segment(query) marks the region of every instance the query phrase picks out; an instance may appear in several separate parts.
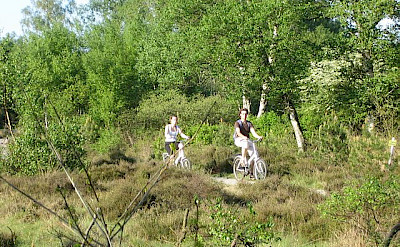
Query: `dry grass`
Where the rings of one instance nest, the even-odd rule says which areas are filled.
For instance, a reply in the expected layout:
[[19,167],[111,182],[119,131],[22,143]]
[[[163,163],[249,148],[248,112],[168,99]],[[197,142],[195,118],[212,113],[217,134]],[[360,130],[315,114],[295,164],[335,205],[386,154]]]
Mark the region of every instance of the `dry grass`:
[[340,247],[344,246],[355,247],[366,247],[368,244],[368,237],[362,232],[358,230],[353,228],[349,228],[339,232],[336,232],[332,238],[330,242],[331,242],[331,247]]

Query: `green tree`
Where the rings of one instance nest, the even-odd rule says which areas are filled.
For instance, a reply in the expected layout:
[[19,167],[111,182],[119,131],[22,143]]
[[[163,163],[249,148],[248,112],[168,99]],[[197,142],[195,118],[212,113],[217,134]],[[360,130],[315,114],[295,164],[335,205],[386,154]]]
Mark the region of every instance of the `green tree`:
[[[332,6],[329,16],[333,18],[337,18],[343,26],[343,31],[349,41],[351,50],[348,52],[355,52],[361,55],[360,65],[356,66],[360,77],[368,76],[373,77],[377,69],[381,66],[378,62],[380,55],[378,54],[386,53],[386,50],[393,41],[385,33],[384,29],[378,28],[378,24],[385,18],[398,18],[400,10],[398,0],[390,0],[374,1],[368,0],[364,1],[346,0],[336,0],[331,2]],[[385,63],[385,60],[380,61]]]
[[73,22],[72,14],[76,9],[76,5],[74,0],[31,0],[32,6],[29,6],[23,9],[24,18],[23,18],[22,22],[24,30],[36,33],[39,33],[47,29],[52,28],[56,24],[62,24],[65,26],[71,26]]
[[[395,99],[398,93],[396,89],[398,85],[396,80],[388,80],[388,74],[391,74],[390,78],[394,78],[393,75],[397,73],[399,59],[397,51],[399,47],[398,36],[398,23],[391,28],[384,28],[379,25],[384,19],[396,19],[399,15],[399,5],[397,0],[368,1],[338,0],[331,2],[332,6],[327,16],[338,20],[342,26],[341,32],[347,43],[346,48],[340,60],[347,60],[347,65],[343,67],[340,72],[340,82],[336,88],[337,94],[335,95],[338,100],[334,108],[348,124],[358,130],[363,123],[365,118],[375,117],[378,120],[376,124],[381,126],[391,117],[382,115],[382,109],[388,105],[392,105],[387,110],[394,111],[389,109],[397,104]],[[383,91],[387,92],[386,96],[377,93]],[[383,98],[391,99],[389,101]]]
[[1,106],[1,118],[0,122],[2,126],[8,126],[12,134],[12,122],[15,123],[16,119],[14,104],[12,96],[14,89],[13,81],[15,77],[13,59],[13,51],[18,43],[13,36],[7,35],[6,37],[0,40],[0,83],[2,89],[0,97]]
[[92,93],[90,97],[90,111],[93,118],[100,124],[104,124],[107,126],[114,124],[118,116],[124,109],[137,106],[143,94],[147,92],[149,88],[146,82],[138,80],[135,66],[136,62],[136,52],[135,45],[131,43],[136,39],[131,37],[129,33],[124,31],[121,21],[106,21],[100,25],[93,27],[91,32],[87,34],[86,38],[89,51],[84,54],[84,65],[86,69],[90,86]]
[[[18,126],[20,133],[16,141],[11,148],[11,156],[10,161],[18,165],[17,171],[32,173],[54,167],[57,163],[48,145],[48,141],[52,142],[65,159],[66,166],[75,167],[81,164],[79,160],[84,153],[82,149],[84,138],[81,137],[80,130],[77,126],[80,118],[88,109],[88,88],[85,82],[86,75],[83,69],[81,56],[82,52],[80,41],[75,33],[64,25],[66,10],[56,5],[61,3],[52,1],[55,5],[46,5],[38,0],[36,10],[34,6],[31,13],[26,16],[26,21],[31,20],[30,33],[19,40],[12,53],[13,77],[9,77],[9,84],[13,88],[11,97],[19,118]],[[47,21],[42,23],[34,21],[41,16]],[[43,16],[37,13],[43,10],[52,14]],[[61,11],[49,11],[54,8]]]

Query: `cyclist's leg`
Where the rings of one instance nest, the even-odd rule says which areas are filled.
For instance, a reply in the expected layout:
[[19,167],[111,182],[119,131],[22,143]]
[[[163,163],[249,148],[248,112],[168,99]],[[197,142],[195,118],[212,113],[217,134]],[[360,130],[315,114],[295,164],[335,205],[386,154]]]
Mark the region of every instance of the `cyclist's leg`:
[[241,165],[246,165],[247,163],[247,150],[249,146],[248,144],[248,140],[247,139],[237,138],[235,140],[235,145],[241,148],[242,157],[242,161],[244,163]]
[[171,145],[170,147],[171,143],[174,143],[172,142],[165,142],[165,148],[169,156],[170,155],[172,154]]
[[[247,152],[248,155],[250,160],[250,157],[254,154],[253,143],[252,144],[251,140],[247,140],[248,145]],[[250,174],[252,175],[253,171],[254,163],[254,159],[249,165]]]
[[179,146],[177,145],[180,144],[176,141],[174,142],[175,148],[175,150],[179,150]]

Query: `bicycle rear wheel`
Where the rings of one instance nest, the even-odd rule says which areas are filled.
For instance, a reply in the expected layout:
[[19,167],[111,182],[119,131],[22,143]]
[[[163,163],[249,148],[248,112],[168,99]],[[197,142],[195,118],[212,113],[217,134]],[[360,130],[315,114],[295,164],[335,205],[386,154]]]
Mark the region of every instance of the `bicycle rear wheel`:
[[186,158],[185,158],[179,163],[181,163],[181,167],[184,169],[191,169],[191,165],[190,161]]
[[239,168],[241,161],[241,156],[239,155],[235,157],[233,163],[233,171],[236,179],[238,180],[242,180],[245,176],[245,172],[246,172],[244,167],[240,167],[242,168],[240,170]]
[[267,166],[266,162],[263,159],[259,159],[254,165],[254,173],[255,179],[265,179],[267,174]]

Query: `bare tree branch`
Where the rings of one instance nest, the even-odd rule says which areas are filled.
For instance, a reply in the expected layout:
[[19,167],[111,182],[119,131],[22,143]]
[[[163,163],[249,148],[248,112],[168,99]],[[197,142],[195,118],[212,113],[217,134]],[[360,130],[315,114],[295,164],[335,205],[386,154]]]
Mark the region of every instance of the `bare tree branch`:
[[390,244],[395,235],[400,231],[400,223],[399,223],[395,225],[391,230],[387,236],[382,246],[385,247],[389,247]]

